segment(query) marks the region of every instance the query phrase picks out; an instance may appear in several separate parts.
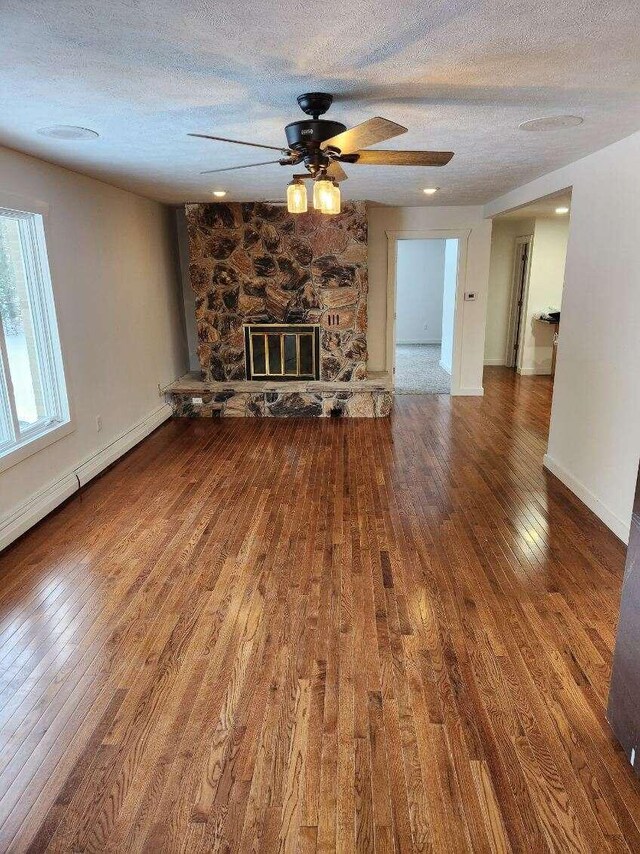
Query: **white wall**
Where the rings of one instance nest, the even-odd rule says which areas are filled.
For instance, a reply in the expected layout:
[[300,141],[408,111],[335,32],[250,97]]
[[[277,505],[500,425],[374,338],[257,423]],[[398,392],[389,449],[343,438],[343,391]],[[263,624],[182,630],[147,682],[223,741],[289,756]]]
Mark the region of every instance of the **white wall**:
[[533,219],[506,219],[494,221],[491,239],[491,249],[484,359],[485,364],[496,365],[505,364],[510,309],[511,303],[513,266],[516,237],[529,235],[533,235],[535,223]]
[[442,336],[440,366],[451,375],[452,369],[455,306],[459,241],[455,239],[445,240],[444,280],[442,318]]
[[397,286],[396,321],[396,344],[421,344],[440,343],[442,336],[442,318],[445,252],[445,240],[402,240],[398,244],[396,276]]
[[189,370],[195,372],[200,372],[201,368],[198,353],[198,340],[196,319],[196,297],[190,279],[188,230],[184,205],[174,209],[179,262],[184,325],[188,352]]
[[[52,485],[51,495],[63,494],[54,486],[82,463],[135,426],[167,415],[157,384],[165,385],[185,371],[187,359],[183,335],[171,212],[165,206],[8,149],[0,149],[0,205],[28,208],[33,199],[49,207],[45,222],[46,237],[67,382],[75,431],[0,474],[0,543],[6,542],[9,520],[40,491]],[[102,416],[103,429],[99,434],[96,429],[96,415]]]
[[485,207],[485,215],[492,216],[572,186],[571,216],[562,307],[562,323],[557,360],[548,450],[545,463],[622,538],[627,540],[640,450],[640,394],[638,388],[640,360],[640,260],[638,256],[640,222],[640,132],[498,198]]
[[369,324],[368,328],[369,368],[375,371],[388,370],[387,321],[387,299],[388,261],[386,232],[415,230],[468,231],[470,235],[466,239],[466,268],[460,271],[460,284],[464,289],[476,291],[477,299],[472,302],[464,302],[459,294],[457,324],[460,330],[460,371],[457,380],[461,393],[479,394],[482,390],[482,376],[484,345],[484,334],[490,248],[491,222],[484,218],[483,210],[480,206],[422,207],[368,207],[369,226]]
[[526,305],[524,309],[522,335],[522,348],[520,372],[524,374],[551,374],[554,328],[535,319],[551,308],[561,309],[566,255],[569,228],[569,218],[564,216],[554,218],[536,218]]

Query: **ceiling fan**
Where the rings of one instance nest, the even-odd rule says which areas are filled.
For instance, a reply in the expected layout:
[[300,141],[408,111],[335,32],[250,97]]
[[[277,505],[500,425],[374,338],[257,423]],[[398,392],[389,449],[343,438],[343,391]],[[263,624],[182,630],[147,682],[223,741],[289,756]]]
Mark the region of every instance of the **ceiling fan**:
[[283,166],[296,166],[303,163],[308,173],[294,176],[287,190],[290,213],[304,212],[307,208],[306,189],[301,181],[309,178],[314,180],[314,207],[326,213],[337,213],[340,209],[339,183],[348,177],[340,163],[388,166],[444,166],[451,160],[454,152],[379,150],[366,150],[370,146],[407,132],[407,128],[387,119],[374,117],[350,129],[340,122],[318,118],[327,112],[333,101],[333,95],[326,93],[306,93],[297,98],[298,105],[311,118],[290,123],[285,128],[287,147],[273,146],[251,141],[243,141],[205,134],[191,133],[190,136],[278,151],[283,156],[274,160],[205,171],[200,174],[210,174],[279,163]]

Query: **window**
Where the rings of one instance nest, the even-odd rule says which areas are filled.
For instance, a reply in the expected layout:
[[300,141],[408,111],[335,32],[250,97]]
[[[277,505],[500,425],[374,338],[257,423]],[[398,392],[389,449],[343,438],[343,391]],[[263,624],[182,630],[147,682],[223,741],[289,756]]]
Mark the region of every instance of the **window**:
[[40,214],[0,208],[0,458],[69,423],[69,412],[44,235],[43,219]]

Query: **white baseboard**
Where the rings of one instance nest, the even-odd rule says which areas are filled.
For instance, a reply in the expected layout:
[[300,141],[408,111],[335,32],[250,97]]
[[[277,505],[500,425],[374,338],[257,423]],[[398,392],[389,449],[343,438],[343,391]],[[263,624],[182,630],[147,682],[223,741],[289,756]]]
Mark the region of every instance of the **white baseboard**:
[[441,339],[414,341],[402,341],[396,340],[396,346],[409,346],[432,345],[441,344]]
[[74,473],[70,472],[32,496],[22,505],[4,516],[0,521],[0,551],[7,546],[78,490],[78,481]]
[[455,390],[453,388],[451,391],[451,396],[484,396],[484,387],[462,387]]
[[447,374],[451,375],[451,370],[450,366],[445,365],[442,360],[439,360],[439,365]]
[[516,372],[523,376],[546,375],[551,375],[552,372],[550,367],[541,369],[533,367],[528,367],[524,368],[518,368]]
[[504,358],[493,358],[484,360],[484,365],[489,366],[503,366],[506,364]]
[[546,453],[543,458],[543,466],[554,475],[566,486],[599,518],[626,544],[629,540],[630,530],[630,523],[626,523],[601,502],[590,490],[559,463]]
[[146,437],[171,416],[172,410],[168,404],[164,404],[159,408],[151,413],[108,445],[84,460],[77,466],[33,495],[23,504],[0,519],[0,551],[33,526],[85,484]]
[[129,430],[122,434],[107,446],[85,460],[74,470],[80,480],[80,484],[84,485],[142,440],[172,415],[172,407],[165,403]]

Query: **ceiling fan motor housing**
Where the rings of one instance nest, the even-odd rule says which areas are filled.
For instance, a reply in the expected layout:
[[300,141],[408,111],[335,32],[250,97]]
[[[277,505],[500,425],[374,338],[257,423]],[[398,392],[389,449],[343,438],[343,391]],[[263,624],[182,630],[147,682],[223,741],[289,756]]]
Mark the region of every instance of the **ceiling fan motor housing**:
[[318,149],[321,143],[346,130],[346,126],[341,123],[329,120],[311,119],[290,123],[285,128],[288,146],[292,150],[299,151]]

